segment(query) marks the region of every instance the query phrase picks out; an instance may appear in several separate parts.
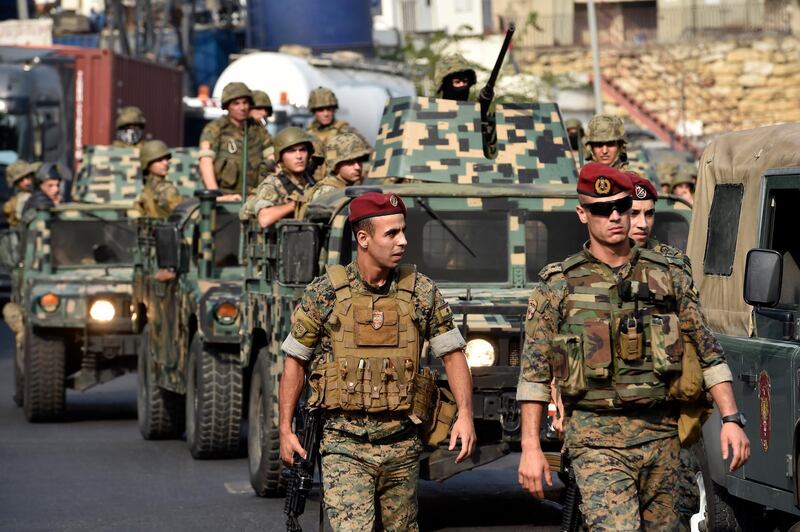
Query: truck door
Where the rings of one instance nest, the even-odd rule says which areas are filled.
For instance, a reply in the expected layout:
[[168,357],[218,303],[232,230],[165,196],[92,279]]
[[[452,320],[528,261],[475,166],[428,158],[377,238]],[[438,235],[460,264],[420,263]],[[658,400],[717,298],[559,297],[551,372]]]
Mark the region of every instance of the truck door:
[[739,370],[734,373],[738,404],[748,420],[746,431],[751,443],[751,457],[744,469],[744,477],[781,489],[792,491],[792,454],[795,422],[797,418],[798,374],[800,367],[800,330],[795,321],[800,315],[800,239],[796,233],[800,223],[800,175],[768,175],[765,178],[765,189],[761,228],[760,247],[776,250],[783,255],[784,261],[780,303],[773,309],[762,309],[754,313],[755,338],[733,341],[731,354],[740,361]]

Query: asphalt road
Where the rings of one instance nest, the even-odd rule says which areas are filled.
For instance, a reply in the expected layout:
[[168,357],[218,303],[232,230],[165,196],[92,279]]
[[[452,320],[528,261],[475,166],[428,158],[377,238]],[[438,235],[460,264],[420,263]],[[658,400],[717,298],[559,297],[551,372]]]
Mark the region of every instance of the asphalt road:
[[[11,336],[4,323],[0,322],[0,530],[27,531],[127,531],[284,530],[283,499],[258,499],[249,487],[246,458],[214,461],[192,460],[184,441],[145,442],[139,434],[136,421],[136,377],[132,374],[82,394],[68,392],[67,414],[62,423],[30,424],[12,400],[13,374]],[[552,502],[538,503],[520,489],[516,479],[517,455],[511,455],[476,471],[464,473],[443,483],[420,482],[420,523],[422,530],[474,531],[558,530],[560,507]],[[318,492],[315,488],[301,522],[305,531],[316,530],[319,513]]]

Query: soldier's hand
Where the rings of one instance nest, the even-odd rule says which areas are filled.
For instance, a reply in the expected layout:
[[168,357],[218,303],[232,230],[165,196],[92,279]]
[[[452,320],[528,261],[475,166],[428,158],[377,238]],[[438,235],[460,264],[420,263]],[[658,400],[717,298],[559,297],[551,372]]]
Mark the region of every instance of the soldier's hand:
[[747,462],[750,456],[750,444],[749,440],[741,427],[734,423],[723,423],[721,428],[720,439],[723,460],[727,460],[729,455],[729,448],[732,449],[732,456],[729,471],[733,472]]
[[454,450],[458,439],[461,439],[461,449],[455,460],[456,464],[471,456],[474,451],[476,440],[476,436],[473,422],[471,416],[459,416],[452,429],[449,446],[449,450]]
[[217,201],[228,202],[241,201],[241,195],[239,194],[225,194],[225,195],[218,196]]
[[290,466],[293,464],[295,452],[304,459],[307,458],[307,454],[296,435],[292,432],[280,433],[280,458],[286,466]]
[[540,447],[532,449],[528,448],[523,448],[518,472],[518,478],[520,485],[538,499],[544,499],[544,487],[543,480],[552,488],[552,482],[550,468],[548,463]]

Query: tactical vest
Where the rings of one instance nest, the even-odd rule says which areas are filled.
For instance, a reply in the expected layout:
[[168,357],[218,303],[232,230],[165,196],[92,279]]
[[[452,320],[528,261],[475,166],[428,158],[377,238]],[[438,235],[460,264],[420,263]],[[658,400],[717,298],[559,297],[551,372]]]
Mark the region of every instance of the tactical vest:
[[[244,135],[243,130],[235,126],[228,120],[226,125],[220,129],[216,154],[214,158],[214,169],[219,187],[224,193],[233,194],[241,193],[242,156]],[[248,125],[247,187],[249,191],[255,189],[259,183],[260,167],[263,155],[263,128],[250,121]]]
[[561,268],[569,291],[563,303],[563,311],[558,335],[553,338],[550,351],[551,364],[565,403],[580,409],[616,409],[631,405],[650,405],[667,399],[668,383],[680,374],[684,349],[668,261],[662,255],[642,249],[629,275],[623,282],[609,281],[610,275],[600,275],[595,268],[584,267],[590,261],[582,254],[574,255],[562,263]]
[[[421,347],[419,332],[413,318],[415,310],[411,301],[415,287],[416,271],[414,266],[400,266],[396,292],[391,295],[376,297],[369,294],[353,293],[344,266],[328,266],[327,274],[336,295],[334,307],[328,319],[332,345],[332,360],[323,361],[312,370],[309,379],[312,392],[309,402],[309,406],[330,410],[357,411],[372,413],[417,411],[414,394],[420,386],[418,370]],[[427,418],[430,404],[418,406]],[[428,403],[433,389],[422,391]]]

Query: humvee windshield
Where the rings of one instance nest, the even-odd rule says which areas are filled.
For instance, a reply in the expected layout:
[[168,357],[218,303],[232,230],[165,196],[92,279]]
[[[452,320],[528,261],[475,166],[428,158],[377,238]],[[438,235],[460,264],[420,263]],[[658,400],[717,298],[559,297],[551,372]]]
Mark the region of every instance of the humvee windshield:
[[[426,202],[433,214],[429,212],[415,200],[404,198],[408,211],[406,222],[407,247],[403,262],[416,265],[418,269],[439,283],[507,283],[511,280],[510,254],[523,254],[522,246],[514,247],[510,246],[512,214],[516,216],[520,226],[524,219],[524,256],[528,282],[537,282],[539,270],[549,263],[560,261],[581,250],[588,237],[586,226],[581,224],[573,207],[565,206],[559,211],[541,211],[541,198],[490,198],[474,199],[481,208],[454,208],[453,204],[469,205],[468,198],[452,199],[448,205],[446,198],[429,198]],[[676,212],[659,212],[657,216],[653,237],[685,251],[689,226],[688,221]],[[343,234],[349,237],[343,239],[341,258],[343,263],[350,262],[355,255],[350,226],[346,224]]]
[[136,233],[126,220],[115,221],[85,220],[52,220],[50,224],[50,238],[52,262],[54,267],[69,266],[82,266],[118,264],[133,264],[133,250],[136,245]]
[[239,266],[238,254],[239,252],[240,228],[240,223],[237,214],[221,209],[217,209],[216,229],[214,233],[215,259],[215,264],[217,268],[226,267]]

